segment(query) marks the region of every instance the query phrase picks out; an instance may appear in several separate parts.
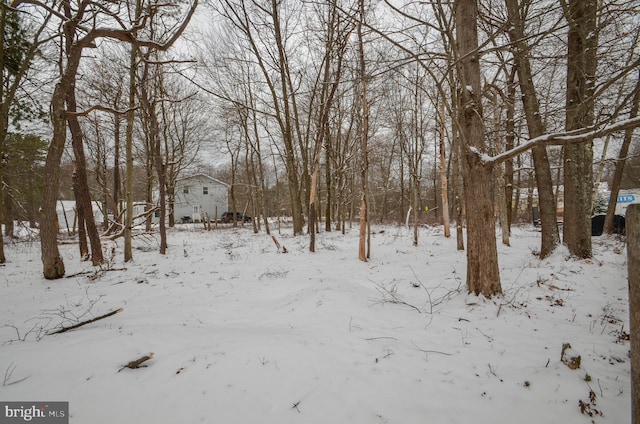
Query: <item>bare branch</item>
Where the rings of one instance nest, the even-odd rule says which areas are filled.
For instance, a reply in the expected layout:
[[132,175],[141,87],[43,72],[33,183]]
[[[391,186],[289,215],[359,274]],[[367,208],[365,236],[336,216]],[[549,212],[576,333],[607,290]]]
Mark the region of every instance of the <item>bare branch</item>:
[[488,166],[495,166],[521,154],[529,150],[538,144],[551,145],[562,145],[585,142],[593,139],[605,136],[612,133],[629,129],[633,129],[640,126],[640,117],[630,119],[621,121],[611,124],[603,126],[601,123],[592,127],[569,131],[546,134],[529,140],[511,150],[505,152],[497,156],[485,158],[484,163]]

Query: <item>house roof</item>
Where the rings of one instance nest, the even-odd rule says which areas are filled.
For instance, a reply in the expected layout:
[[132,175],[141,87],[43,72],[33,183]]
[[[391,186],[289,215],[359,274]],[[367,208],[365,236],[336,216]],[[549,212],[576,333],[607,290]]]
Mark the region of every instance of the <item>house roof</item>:
[[194,174],[180,178],[179,177],[178,181],[187,181],[195,179],[201,179],[203,178],[215,183],[223,185],[227,187],[229,189],[230,185],[210,176],[206,174],[202,173],[196,173],[198,174]]

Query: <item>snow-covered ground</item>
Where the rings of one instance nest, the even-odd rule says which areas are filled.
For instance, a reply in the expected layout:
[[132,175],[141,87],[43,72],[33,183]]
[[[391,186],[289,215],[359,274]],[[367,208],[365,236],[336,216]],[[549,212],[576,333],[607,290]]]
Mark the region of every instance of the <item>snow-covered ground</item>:
[[[510,247],[499,245],[503,295],[489,300],[468,295],[465,289],[465,253],[456,251],[454,239],[445,239],[440,228],[422,228],[419,247],[412,247],[412,231],[401,227],[373,227],[371,260],[365,264],[357,259],[357,227],[343,235],[338,232],[318,233],[316,254],[308,252],[308,237],[291,237],[289,229],[275,236],[288,253],[279,253],[271,236],[244,228],[204,232],[200,226],[183,225],[169,232],[169,252],[164,256],[157,254],[158,240],[149,236],[136,237],[133,263],[122,263],[122,243],[104,242],[108,257],[115,251],[112,263],[99,269],[78,260],[77,245],[60,246],[69,277],[54,281],[43,280],[38,242],[17,242],[7,246],[8,263],[0,269],[0,401],[70,401],[71,424],[122,423],[151,424],[232,423],[281,424],[292,423],[435,423],[624,423],[630,421],[630,377],[626,246],[616,238],[594,238],[594,259],[574,260],[561,247],[551,258],[541,261],[536,257],[541,235],[532,227],[514,228]],[[56,329],[119,309],[124,311],[69,332],[47,335]],[[560,361],[564,342],[581,356],[581,367],[573,371]],[[123,366],[153,351],[154,357],[135,370]]]

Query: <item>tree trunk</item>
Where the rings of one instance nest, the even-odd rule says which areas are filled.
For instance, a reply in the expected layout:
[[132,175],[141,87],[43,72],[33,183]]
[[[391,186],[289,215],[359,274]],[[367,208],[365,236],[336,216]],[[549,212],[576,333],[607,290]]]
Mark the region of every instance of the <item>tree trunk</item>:
[[80,190],[79,185],[79,179],[76,167],[74,164],[74,169],[72,177],[72,183],[74,194],[76,200],[75,209],[75,221],[77,221],[78,246],[81,260],[86,260],[89,256],[89,247],[87,241],[87,236],[85,222],[85,211],[84,204],[78,200]]
[[166,182],[165,167],[163,160],[161,145],[160,128],[158,120],[155,101],[151,97],[147,87],[150,83],[150,72],[149,67],[154,66],[146,62],[140,87],[140,99],[146,114],[149,121],[148,134],[149,141],[153,158],[153,165],[156,171],[159,196],[159,223],[160,241],[159,254],[166,254],[167,247],[166,220],[167,205],[166,204]]
[[64,148],[66,136],[65,89],[67,85],[66,78],[64,74],[62,80],[55,86],[51,102],[51,121],[53,128],[53,136],[48,148],[44,169],[44,185],[40,221],[41,257],[43,265],[43,274],[46,279],[56,279],[64,276],[65,268],[63,260],[59,252],[57,241],[58,225],[56,206],[59,190],[59,183],[61,174],[60,163]]
[[[511,150],[515,144],[515,112],[516,88],[514,79],[516,72],[515,66],[507,76],[507,90],[506,113],[506,126],[505,149],[507,151]],[[513,184],[514,180],[514,172],[513,159],[510,159],[505,162],[504,176],[505,180],[505,197],[507,212],[508,226],[510,230],[513,220],[513,200],[514,188]],[[517,203],[515,203],[517,208]]]
[[366,262],[367,260],[366,242],[368,217],[367,214],[367,188],[368,166],[368,135],[369,113],[367,91],[368,77],[366,71],[366,66],[364,50],[363,27],[365,19],[365,0],[359,0],[360,13],[357,30],[358,36],[359,72],[360,72],[362,120],[362,126],[360,130],[362,163],[361,164],[360,176],[361,180],[359,234],[359,260]]
[[640,334],[640,205],[630,205],[626,214],[626,222],[628,246],[627,245],[628,265],[629,305],[629,316],[631,340],[631,391],[632,409],[631,420],[632,424],[640,424],[640,337],[637,336]]
[[[100,238],[94,219],[91,198],[89,190],[82,130],[76,116],[71,115],[67,117],[68,126],[70,130],[75,160],[74,181],[74,192],[76,200],[76,206],[79,213],[79,230],[86,228],[91,248],[92,265],[96,266],[104,262]],[[75,82],[67,94],[66,102],[68,113],[73,114],[76,110],[76,105]]]
[[[594,89],[597,67],[597,27],[596,18],[598,5],[596,0],[569,0],[566,15],[569,24],[567,72],[566,121],[566,130],[574,130],[591,126],[594,121]],[[575,144],[567,144],[564,148],[564,213],[563,240],[572,254],[580,258],[592,257],[591,232],[592,199],[593,185],[593,141]]]
[[440,104],[440,111],[439,116],[440,120],[439,127],[440,125],[439,136],[439,157],[441,190],[442,204],[442,215],[444,234],[446,238],[450,238],[450,223],[449,212],[448,189],[448,183],[446,165],[446,155],[445,132],[445,109],[444,98]]
[[288,77],[287,79],[288,65],[283,38],[281,31],[281,24],[279,16],[279,8],[282,7],[277,0],[271,0],[275,36],[280,74],[280,79],[282,94],[282,100],[284,109],[281,126],[283,140],[285,147],[285,162],[286,166],[289,192],[292,210],[293,226],[293,231],[294,235],[302,234],[303,230],[304,220],[297,163],[294,145],[294,118],[290,103]]
[[[517,0],[505,0],[510,25],[509,36],[513,46],[513,51],[527,124],[530,139],[543,135],[545,131],[539,110],[539,104],[533,78],[529,58],[529,48],[525,42],[524,25]],[[538,189],[538,200],[542,230],[540,257],[545,258],[559,245],[560,239],[557,225],[556,206],[551,170],[547,153],[545,146],[538,144],[531,149],[534,163],[536,184]]]
[[474,210],[467,213],[467,288],[470,293],[479,294],[489,297],[502,292],[498,264],[492,189],[493,184],[491,168],[484,165],[481,154],[486,153],[484,126],[482,119],[480,69],[478,47],[477,27],[478,9],[476,0],[457,0],[455,4],[455,12],[457,44],[459,57],[457,68],[460,89],[458,106],[465,198],[468,203],[473,200]]
[[[611,187],[610,199],[605,218],[604,225],[604,232],[611,234],[614,230],[614,218],[617,201],[626,161],[633,135],[634,129],[632,128],[626,130],[621,148],[618,157],[618,161],[616,162],[613,181]],[[640,106],[640,78],[639,78],[635,88],[635,92],[632,103],[632,107],[630,113],[630,119],[637,117]]]
[[[124,261],[128,262],[133,259],[132,246],[133,211],[134,207],[133,194],[133,180],[134,176],[133,155],[133,135],[135,114],[134,110],[135,106],[136,92],[136,75],[138,51],[137,47],[132,45],[129,57],[128,111],[126,117],[125,142],[125,195],[126,209],[124,227]],[[136,0],[134,13],[136,22],[140,18],[142,11],[142,0]]]
[[[4,189],[0,193],[3,197],[2,196],[3,203],[3,207],[1,210],[2,214],[0,219],[0,223],[4,223],[4,235],[10,239],[14,236],[14,216],[13,203],[11,191],[8,187],[1,187]],[[2,238],[0,238],[0,242],[3,242]],[[0,234],[1,237],[1,231]]]

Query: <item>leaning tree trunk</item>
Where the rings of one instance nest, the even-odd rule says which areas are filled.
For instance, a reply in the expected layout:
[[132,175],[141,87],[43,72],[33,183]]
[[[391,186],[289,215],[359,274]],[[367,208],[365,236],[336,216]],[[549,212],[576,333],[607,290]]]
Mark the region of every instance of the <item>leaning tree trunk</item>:
[[[613,181],[611,186],[610,201],[608,206],[604,223],[604,231],[609,234],[614,233],[614,218],[617,200],[622,180],[624,168],[630,145],[633,138],[634,129],[632,128],[626,130],[621,148],[618,157],[618,161],[616,162]],[[632,119],[638,116],[640,105],[640,77],[636,85],[636,86],[629,118]]]
[[[510,24],[509,36],[513,46],[513,53],[518,75],[520,89],[522,93],[522,100],[530,139],[543,135],[545,131],[539,110],[539,104],[533,78],[529,58],[529,48],[526,43],[524,32],[524,22],[520,14],[518,0],[505,0]],[[535,171],[535,176],[538,193],[540,216],[542,231],[540,257],[545,258],[559,245],[560,239],[557,224],[556,207],[551,170],[545,145],[538,144],[532,148],[532,153]]]
[[[70,115],[67,119],[71,135],[73,148],[75,159],[74,182],[74,192],[78,211],[83,213],[83,222],[79,221],[79,229],[86,228],[86,232],[89,238],[91,249],[92,264],[96,266],[104,262],[100,237],[95,222],[89,189],[87,173],[82,130],[76,116]],[[76,112],[76,104],[75,85],[70,88],[67,98],[67,107],[69,115]],[[84,257],[86,252],[82,252]]]
[[474,210],[468,209],[467,218],[467,288],[470,293],[479,294],[489,297],[502,292],[498,264],[492,189],[493,185],[492,168],[486,165],[482,159],[482,154],[487,152],[482,114],[482,93],[478,46],[477,25],[478,9],[476,0],[457,0],[455,7],[456,31],[459,59],[457,67],[460,88],[458,116],[459,122],[465,197],[467,202],[473,201]]
[[[569,24],[567,70],[566,121],[566,129],[570,131],[591,126],[594,121],[594,91],[597,67],[597,25],[596,18],[598,5],[596,0],[570,0],[568,4],[567,17]],[[591,234],[591,224],[593,181],[593,141],[569,144],[564,147],[564,192],[565,198],[563,240],[572,254],[580,258],[588,258],[592,256]]]

